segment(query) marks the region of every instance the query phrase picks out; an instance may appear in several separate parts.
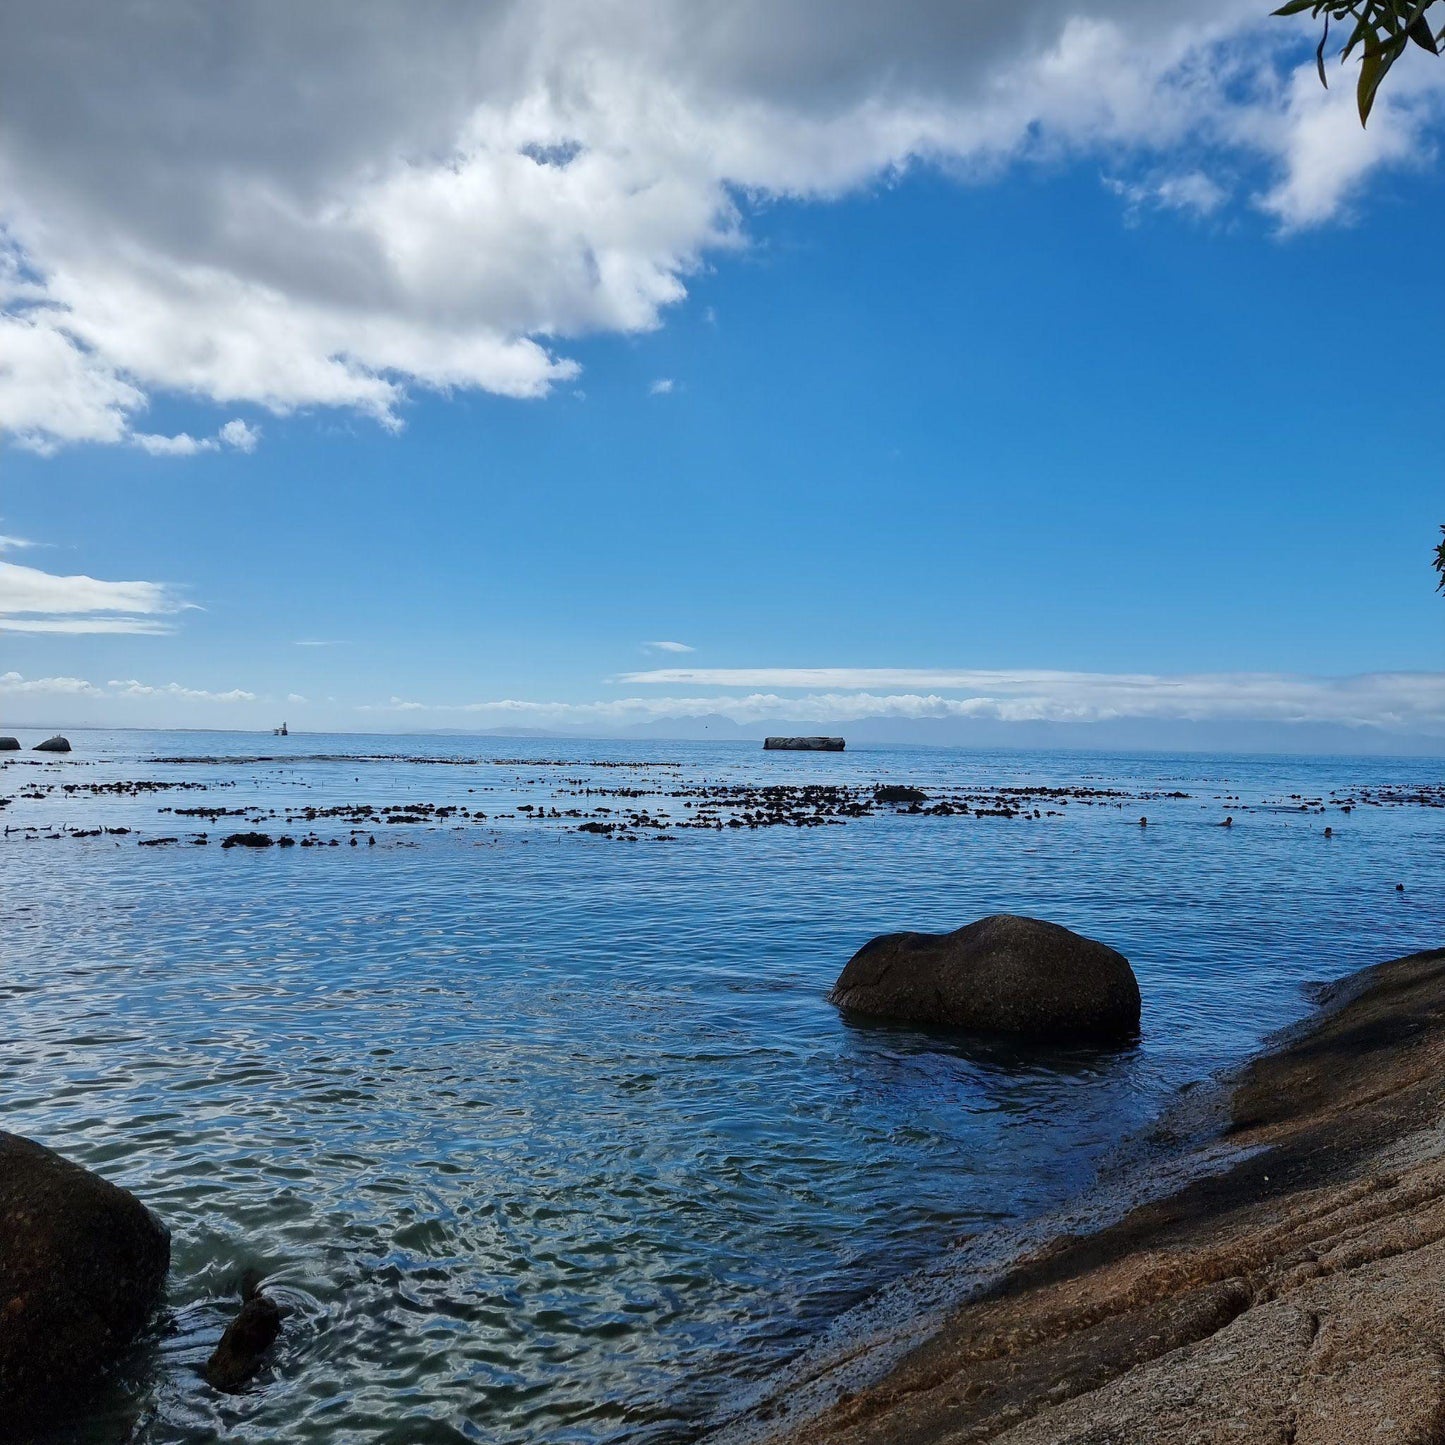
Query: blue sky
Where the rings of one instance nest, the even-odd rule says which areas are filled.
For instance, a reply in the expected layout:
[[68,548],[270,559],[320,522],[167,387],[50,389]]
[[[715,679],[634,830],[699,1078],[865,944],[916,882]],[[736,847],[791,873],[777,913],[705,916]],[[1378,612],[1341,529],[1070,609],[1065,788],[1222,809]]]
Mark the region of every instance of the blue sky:
[[[1339,127],[1266,146],[1203,140],[1196,120],[1163,148],[1105,133],[983,158],[966,148],[769,188],[726,183],[727,215],[697,221],[647,287],[568,329],[478,324],[488,341],[540,338],[550,370],[543,396],[496,395],[536,384],[530,374],[437,388],[444,342],[417,329],[404,343],[408,364],[366,368],[396,387],[384,408],[361,393],[328,405],[298,382],[172,373],[116,328],[106,300],[140,283],[64,245],[82,212],[36,185],[5,220],[13,258],[10,318],[73,317],[78,354],[145,398],[65,432],[82,408],[56,383],[37,404],[39,363],[0,336],[0,525],[10,588],[0,619],[0,721],[338,728],[560,726],[598,732],[715,711],[762,731],[772,719],[848,723],[876,714],[937,720],[937,740],[966,735],[970,719],[1375,724],[1385,732],[1445,736],[1444,610],[1427,563],[1445,504],[1429,379],[1438,374],[1445,299],[1410,272],[1445,224],[1436,76],[1410,71],[1369,163],[1331,157],[1358,142]],[[1279,92],[1257,106],[1339,106],[1337,96],[1290,90],[1301,56],[1275,53]],[[54,579],[145,580],[153,590],[77,601]],[[135,230],[170,266],[198,266],[193,249]],[[166,324],[243,327],[222,309]],[[1138,59],[1178,88],[1180,57]],[[1228,73],[1234,51],[1215,47],[1190,61]],[[93,133],[64,139],[77,177]],[[1246,106],[1233,131],[1265,126]],[[588,221],[609,202],[588,192]]]

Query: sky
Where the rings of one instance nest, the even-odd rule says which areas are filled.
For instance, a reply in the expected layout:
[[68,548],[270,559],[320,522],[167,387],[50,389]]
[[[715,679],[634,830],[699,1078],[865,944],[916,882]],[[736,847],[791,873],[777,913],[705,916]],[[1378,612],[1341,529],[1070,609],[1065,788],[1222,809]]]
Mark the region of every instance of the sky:
[[835,0],[306,5],[0,1],[0,728],[97,725],[336,730],[504,729],[754,736],[786,725],[919,741],[1215,742],[1445,751],[1445,610],[1429,562],[1445,509],[1436,402],[1445,301],[1427,264],[1445,224],[1445,61],[1402,59],[1362,131],[1348,66],[1319,86],[1313,27],[1234,0],[1021,0],[1013,5]]

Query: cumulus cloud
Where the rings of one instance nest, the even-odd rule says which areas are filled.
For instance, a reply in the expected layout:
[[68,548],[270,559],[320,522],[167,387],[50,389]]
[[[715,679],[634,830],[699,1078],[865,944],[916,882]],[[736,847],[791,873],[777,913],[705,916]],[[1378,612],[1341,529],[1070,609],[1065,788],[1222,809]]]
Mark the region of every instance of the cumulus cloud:
[[1205,214],[1221,206],[1217,162],[1264,174],[1256,204],[1285,232],[1338,216],[1374,171],[1418,154],[1442,93],[1439,70],[1402,60],[1365,133],[1349,121],[1349,81],[1324,94],[1314,80],[1305,30],[1261,17],[1258,0],[1024,0],[991,8],[929,0],[790,1],[526,0],[399,7],[376,0],[317,0],[300,8],[250,0],[198,10],[175,1],[51,0],[8,27],[0,55],[0,432],[41,451],[69,442],[131,442],[163,455],[255,442],[231,421],[213,438],[161,437],[136,425],[152,395],[167,393],[284,413],[302,407],[345,407],[398,427],[412,390],[480,389],[518,398],[541,396],[578,373],[568,340],[593,332],[637,333],[657,326],[709,254],[746,244],[748,211],[757,198],[830,199],[921,164],[974,180],[1035,158],[1094,155],[1143,203]]
[[218,703],[253,702],[258,700],[257,694],[241,689],[218,691],[189,688],[173,682],[160,686],[144,684],[134,679],[124,680],[110,680],[106,685],[110,695],[131,698],[144,698],[159,697]]
[[[1382,673],[1337,677],[1313,677],[1274,673],[1169,675],[1103,674],[1051,671],[957,671],[880,669],[679,669],[630,675],[630,682],[826,689],[791,693],[774,691],[636,696],[580,703],[504,699],[457,704],[427,704],[395,697],[371,710],[484,716],[490,721],[619,726],[668,718],[694,718],[721,715],[741,724],[779,720],[810,723],[849,722],[872,718],[979,719],[1007,722],[1096,722],[1127,719],[1325,723],[1438,732],[1445,728],[1445,673]],[[926,692],[874,691],[889,686],[931,688]]]
[[145,581],[105,581],[85,575],[62,576],[15,563],[0,561],[0,631],[38,633],[158,633],[172,630],[164,615],[176,613],[186,605],[168,584]]
[[649,395],[658,396],[671,394],[675,388],[675,381],[670,378],[658,378],[649,385]]
[[27,679],[17,672],[9,671],[0,675],[0,695],[16,696],[35,695],[74,696],[103,696],[102,690],[86,680],[67,676],[53,676]]

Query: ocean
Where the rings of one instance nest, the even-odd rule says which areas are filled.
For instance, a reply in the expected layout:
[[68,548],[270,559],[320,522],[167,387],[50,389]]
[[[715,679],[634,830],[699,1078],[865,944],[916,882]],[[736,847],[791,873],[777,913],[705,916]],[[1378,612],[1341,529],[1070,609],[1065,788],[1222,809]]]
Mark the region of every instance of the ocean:
[[[558,1443],[691,1439],[816,1337],[838,1314],[966,1236],[1038,1216],[1086,1190],[1103,1162],[1168,1108],[1183,1086],[1239,1061],[1310,1008],[1306,985],[1445,941],[1445,765],[1429,760],[851,748],[843,754],[765,753],[754,743],[73,731],[69,758],[23,752],[0,761],[0,1127],[33,1137],[136,1192],[173,1230],[168,1308],[92,1415],[57,1440]],[[878,932],[948,929],[1002,910],[1047,918],[1108,942],[1132,960],[1145,1002],[1139,1044],[1120,1051],[1033,1049],[840,1019],[826,992],[852,953]],[[254,1267],[288,1314],[273,1362],[244,1394],[217,1395],[198,1373]],[[908,783],[929,794],[919,811],[870,804],[877,784]],[[264,832],[273,847],[221,846],[240,832]]]

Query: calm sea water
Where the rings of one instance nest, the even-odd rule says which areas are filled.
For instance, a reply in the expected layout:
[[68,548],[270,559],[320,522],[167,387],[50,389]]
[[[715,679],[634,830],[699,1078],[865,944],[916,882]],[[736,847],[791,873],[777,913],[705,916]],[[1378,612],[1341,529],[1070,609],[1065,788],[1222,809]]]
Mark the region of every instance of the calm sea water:
[[[1445,812],[1410,802],[1312,810],[1334,790],[1438,788],[1445,766],[1418,760],[990,753],[880,747],[830,755],[763,754],[755,745],[76,732],[66,761],[24,754],[0,767],[0,966],[0,1126],[37,1138],[138,1192],[173,1229],[168,1313],[97,1417],[64,1439],[146,1441],[577,1442],[684,1439],[810,1340],[832,1316],[962,1235],[1042,1212],[1084,1189],[1109,1149],[1157,1115],[1181,1085],[1240,1058],[1307,1009],[1300,985],[1445,940]],[[1042,915],[1107,941],[1132,959],[1146,1001],[1141,1044],[1120,1054],[1032,1053],[842,1022],[824,994],[855,948],[882,930],[951,928],[996,910]],[[669,794],[701,783],[910,782],[929,790],[1046,784],[1119,790],[1125,797],[1057,805],[1055,817],[927,817],[887,811],[834,826],[641,832],[636,842],[582,833],[550,809],[625,805],[586,788],[646,791],[649,810],[689,815]],[[290,1313],[274,1364],[245,1395],[217,1396],[197,1373],[236,1304],[236,1279],[257,1265]],[[489,816],[364,827],[354,849],[346,819],[262,823],[268,832],[341,839],[342,848],[220,849],[220,836],[247,823],[159,812],[201,806],[263,812],[357,804],[456,806]],[[94,784],[201,782],[203,789],[111,794]],[[47,833],[131,827],[84,839]]]

